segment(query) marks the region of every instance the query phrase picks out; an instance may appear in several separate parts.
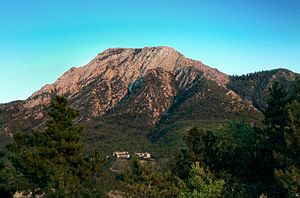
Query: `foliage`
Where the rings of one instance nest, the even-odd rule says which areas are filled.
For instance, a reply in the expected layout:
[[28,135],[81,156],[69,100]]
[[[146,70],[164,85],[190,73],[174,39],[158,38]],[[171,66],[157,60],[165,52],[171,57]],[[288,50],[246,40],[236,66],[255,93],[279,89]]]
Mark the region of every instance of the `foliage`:
[[287,190],[287,194],[292,197],[296,197],[300,195],[299,193],[300,185],[300,171],[297,167],[293,166],[289,166],[283,169],[275,169],[274,172],[275,175],[279,181],[283,188]]
[[[271,127],[267,128],[270,142],[273,143],[270,149],[272,149],[274,161],[275,162],[273,167],[275,176],[278,182],[282,188],[282,193],[287,194],[292,197],[300,195],[300,130],[300,88],[300,81],[298,78],[295,82],[294,91],[292,95],[289,98],[288,102],[283,106],[285,113],[284,122],[281,121],[282,126],[278,127],[278,125],[272,125],[272,120],[267,123]],[[272,108],[272,102],[269,107]],[[274,138],[278,138],[275,142]],[[275,86],[272,91],[274,92]],[[279,115],[274,115],[274,117]]]
[[[276,82],[272,85],[264,112],[264,127],[255,127],[242,121],[234,121],[228,122],[219,127],[207,129],[191,128],[185,135],[183,139],[185,146],[177,145],[181,150],[175,155],[175,163],[171,170],[164,170],[152,161],[145,161],[133,159],[130,171],[116,177],[122,182],[117,188],[128,197],[257,197],[263,194],[272,197],[298,197],[300,193],[300,82],[299,78],[291,88],[294,92],[289,93],[280,82]],[[84,147],[81,137],[82,127],[75,125],[74,122],[79,112],[68,106],[67,100],[60,96],[51,102],[50,120],[47,120],[45,131],[33,131],[29,133],[19,133],[14,135],[14,143],[7,147],[9,160],[5,161],[4,154],[0,154],[0,189],[4,192],[14,192],[19,191],[36,195],[43,195],[47,197],[94,196],[102,196],[101,191],[104,183],[100,180],[103,160],[97,152],[92,156],[85,156]],[[130,138],[126,132],[118,139]],[[95,136],[100,137],[98,132],[93,131]],[[131,145],[126,145],[131,152]],[[144,141],[140,141],[141,149]],[[108,129],[99,127],[103,130]]]
[[173,175],[172,172],[168,171],[159,170],[157,165],[151,162],[142,162],[133,158],[131,171],[123,176],[124,180],[122,182],[119,186],[118,190],[125,192],[127,197],[204,197],[220,197],[224,187],[224,181],[216,178],[209,170],[210,169],[200,167],[200,163],[197,162],[191,165],[190,173],[187,180],[183,180]]
[[123,191],[127,193],[126,197],[174,197],[178,194],[179,190],[176,184],[175,180],[170,171],[163,171],[158,169],[158,167],[151,162],[142,162],[137,159],[133,159],[132,163],[131,172],[124,176],[124,180],[119,187]]
[[179,197],[203,197],[210,198],[221,197],[225,182],[221,179],[216,179],[214,175],[207,168],[205,169],[201,167],[199,162],[197,162],[192,165],[190,175],[186,183],[179,179],[180,183],[179,181],[181,191],[178,196]]
[[173,166],[174,170],[178,176],[182,179],[186,179],[189,175],[189,173],[193,163],[198,162],[203,164],[201,165],[205,165],[201,162],[204,162],[204,156],[205,144],[203,139],[205,134],[204,135],[205,131],[203,130],[198,130],[197,128],[193,128],[188,131],[188,132],[184,139],[187,149],[181,149],[181,152],[177,153],[176,157],[176,163],[174,167]]
[[[218,129],[213,131],[206,131],[201,129],[193,128],[188,132],[184,139],[188,149],[183,149],[176,155],[176,163],[173,169],[175,174],[191,188],[185,191],[192,192],[193,187],[189,184],[191,180],[191,173],[196,173],[190,168],[193,164],[197,163],[201,169],[209,174],[213,175],[216,180],[220,181],[224,181],[224,188],[221,194],[227,197],[257,197],[263,193],[272,196],[285,196],[285,191],[280,188],[280,183],[290,187],[287,191],[295,193],[298,184],[297,182],[299,178],[298,171],[293,167],[288,167],[288,169],[276,169],[276,159],[275,155],[270,148],[274,149],[277,145],[269,144],[273,134],[268,131],[268,127],[265,129],[255,128],[243,122],[228,122]],[[287,153],[282,154],[278,149],[283,147],[278,147],[274,152],[278,151],[277,158],[285,159],[280,163],[287,163],[293,165],[296,163],[291,163],[291,159],[287,157]],[[294,155],[299,156],[298,150],[294,150]],[[296,140],[296,135],[294,134],[293,142]],[[291,153],[293,149],[286,149]],[[289,110],[291,116],[293,111]],[[277,125],[267,125],[270,126],[276,126],[278,129]]]
[[289,96],[287,91],[285,91],[284,87],[277,81],[275,81],[270,89],[270,92],[268,101],[268,105],[264,113],[265,119],[264,123],[265,122],[268,126],[268,127],[275,128],[284,128],[286,125],[288,120],[287,117],[287,110],[286,105],[288,104],[289,100]]
[[17,188],[13,190],[25,193],[32,193],[33,196],[38,195],[43,195],[47,197],[60,197],[83,196],[100,196],[99,179],[97,176],[103,162],[102,158],[97,152],[92,156],[87,157],[84,153],[83,146],[80,136],[83,127],[74,125],[74,119],[79,115],[78,111],[68,106],[68,102],[65,97],[58,96],[51,101],[51,110],[49,113],[50,119],[48,120],[44,131],[34,131],[30,133],[18,133],[14,135],[14,142],[6,148],[11,153],[10,158],[14,174],[14,178],[18,177],[18,183],[12,184]]
[[260,110],[264,111],[268,105],[267,98],[268,100],[269,94],[268,89],[274,80],[279,81],[287,91],[291,91],[293,86],[293,82],[290,76],[295,76],[299,75],[285,69],[275,69],[275,70],[256,72],[249,74],[239,76],[233,75],[235,76],[230,76],[230,80],[228,84],[228,88],[234,91],[241,96],[246,99],[252,101],[254,106]]

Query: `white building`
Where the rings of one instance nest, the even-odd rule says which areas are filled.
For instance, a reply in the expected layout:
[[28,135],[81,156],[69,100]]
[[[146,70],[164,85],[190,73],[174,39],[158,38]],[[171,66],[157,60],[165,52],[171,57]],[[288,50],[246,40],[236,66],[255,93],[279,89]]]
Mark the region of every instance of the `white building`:
[[146,159],[150,159],[151,158],[151,154],[147,152],[143,153],[134,153],[134,155],[140,158]]
[[120,151],[118,152],[114,152],[113,155],[114,156],[118,158],[123,158],[127,159],[131,157],[130,156],[129,152],[125,151]]

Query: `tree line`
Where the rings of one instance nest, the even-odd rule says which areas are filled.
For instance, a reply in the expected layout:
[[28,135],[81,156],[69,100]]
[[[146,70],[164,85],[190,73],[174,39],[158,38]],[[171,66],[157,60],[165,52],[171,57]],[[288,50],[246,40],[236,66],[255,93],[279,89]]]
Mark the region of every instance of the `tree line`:
[[133,167],[131,172],[124,176],[121,186],[124,192],[128,192],[128,197],[236,197],[296,197],[300,196],[300,80],[296,79],[292,92],[288,93],[279,82],[274,82],[270,90],[268,105],[264,113],[265,118],[263,122],[263,126],[253,126],[244,122],[228,122],[218,129],[213,131],[195,128],[190,129],[184,138],[186,147],[176,154],[174,163],[170,170],[160,170],[153,164],[143,164],[138,161],[133,161],[132,165]]
[[[263,113],[265,117],[262,125],[254,126],[244,122],[234,121],[225,123],[221,128],[212,131],[199,128],[191,128],[184,137],[186,148],[177,152],[170,167],[161,167],[152,162],[144,162],[137,159],[132,159],[130,171],[119,175],[116,179],[120,183],[113,189],[122,192],[124,197],[265,197],[295,197],[300,196],[300,80],[296,79],[291,92],[287,92],[279,82],[274,82],[270,90],[267,108]],[[13,137],[13,143],[9,144],[0,154],[0,189],[3,196],[11,196],[16,192],[33,197],[106,197],[103,188],[103,179],[100,174],[104,169],[105,159],[97,152],[88,155],[84,150],[84,145],[81,138],[83,128],[73,121],[79,115],[78,111],[69,106],[66,97],[58,96],[52,100],[48,119],[43,130],[35,130],[29,133],[16,133]]]

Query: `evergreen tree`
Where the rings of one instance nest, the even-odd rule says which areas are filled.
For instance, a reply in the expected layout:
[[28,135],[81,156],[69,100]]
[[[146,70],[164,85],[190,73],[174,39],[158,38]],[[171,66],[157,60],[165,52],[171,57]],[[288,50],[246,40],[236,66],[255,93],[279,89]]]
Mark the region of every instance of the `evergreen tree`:
[[212,131],[199,130],[195,128],[189,130],[185,138],[187,149],[182,149],[176,158],[176,165],[174,169],[175,174],[186,184],[187,191],[190,196],[194,188],[190,183],[192,176],[191,174],[195,168],[195,164],[199,165],[198,171],[199,175],[201,171],[211,176],[214,181],[224,181],[224,187],[220,196],[233,197],[257,197],[264,192],[270,192],[268,184],[270,180],[270,176],[273,176],[273,169],[267,169],[265,161],[270,159],[269,158],[265,159],[263,147],[264,137],[248,124],[241,122],[227,122],[219,129]]
[[50,118],[46,123],[45,131],[34,131],[30,133],[19,133],[14,135],[14,142],[8,146],[8,150],[13,154],[10,159],[17,175],[21,178],[22,183],[17,186],[17,190],[23,193],[32,193],[33,196],[38,195],[42,195],[46,197],[72,197],[93,196],[97,197],[101,195],[97,173],[101,167],[103,159],[96,153],[91,157],[86,157],[84,153],[83,146],[80,135],[82,131],[82,127],[74,125],[74,119],[79,115],[78,111],[69,106],[65,97],[57,96],[51,102],[51,109],[49,113]]
[[206,164],[214,174],[225,181],[225,191],[226,197],[256,197],[265,191],[266,187],[263,183],[270,178],[264,175],[272,175],[273,171],[268,172],[264,169],[265,164],[261,150],[262,146],[261,144],[263,139],[256,131],[253,127],[246,123],[242,122],[227,122],[220,128],[212,132],[208,132],[207,137],[211,137],[205,139],[206,148],[205,153],[205,162]]
[[264,123],[269,127],[272,129],[284,128],[287,124],[287,111],[286,106],[288,103],[290,99],[288,92],[284,89],[283,85],[277,81],[275,81],[272,85],[270,89],[269,98],[267,102],[267,107],[264,113],[265,119]]
[[267,155],[272,155],[272,163],[270,163],[270,169],[274,171],[275,181],[277,181],[280,186],[274,188],[279,196],[285,196],[287,195],[292,197],[300,195],[300,163],[299,165],[300,154],[300,98],[299,79],[295,81],[295,86],[292,94],[288,95],[287,93],[278,82],[275,82],[271,90],[270,98],[268,101],[268,107],[265,113],[265,122],[267,126],[264,130],[267,134],[267,138],[265,142]]
[[118,186],[118,190],[125,192],[125,197],[151,197],[155,198],[164,197],[176,197],[180,191],[176,185],[176,181],[171,172],[172,171],[167,171],[159,170],[156,164],[152,162],[147,162],[143,161],[143,162],[137,159],[133,159],[132,162],[131,171],[124,175],[124,181]]
[[293,93],[291,96],[290,102],[285,107],[288,113],[288,124],[284,132],[284,138],[283,136],[284,143],[284,147],[281,151],[275,150],[275,159],[277,164],[275,168],[274,173],[279,182],[286,191],[288,195],[292,197],[296,196],[300,196],[300,80],[296,79]]
[[191,128],[187,133],[184,138],[184,139],[187,149],[183,149],[178,153],[177,153],[175,157],[176,159],[176,163],[173,169],[176,174],[182,179],[186,179],[189,175],[190,170],[192,166],[192,164],[196,162],[201,163],[201,167],[205,165],[204,161],[205,149],[205,141],[204,143],[205,132],[203,129]]
[[179,197],[183,198],[198,197],[214,198],[221,197],[224,189],[224,184],[225,184],[224,180],[220,179],[216,179],[214,175],[212,174],[208,168],[202,168],[198,162],[195,162],[191,167],[190,175],[187,181],[188,182],[185,182],[179,179],[180,192],[178,196]]
[[9,171],[6,167],[5,160],[5,152],[1,151],[0,152],[0,197],[9,197],[11,193],[11,186],[9,186]]

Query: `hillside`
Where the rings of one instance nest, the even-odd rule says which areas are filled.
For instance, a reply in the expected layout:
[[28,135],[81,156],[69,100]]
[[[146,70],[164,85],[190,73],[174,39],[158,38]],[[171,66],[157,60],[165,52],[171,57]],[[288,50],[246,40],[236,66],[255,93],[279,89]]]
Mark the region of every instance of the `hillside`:
[[[140,49],[120,48],[106,50],[96,56],[93,60],[83,67],[74,67],[65,73],[52,84],[46,85],[24,101],[19,101],[0,105],[0,120],[1,144],[3,145],[10,140],[13,133],[19,130],[26,131],[36,128],[42,128],[47,115],[50,98],[57,94],[66,96],[74,107],[80,110],[80,117],[77,121],[85,125],[84,139],[88,148],[98,148],[99,152],[107,153],[117,150],[123,149],[131,151],[153,150],[159,152],[160,147],[169,147],[166,149],[172,151],[176,142],[179,144],[185,128],[193,126],[212,127],[229,120],[244,120],[250,122],[260,122],[263,114],[257,109],[262,109],[267,97],[267,90],[272,80],[277,79],[272,77],[273,70],[266,76],[265,72],[248,75],[245,77],[229,76],[200,62],[185,57],[174,49],[167,47],[148,47]],[[294,75],[291,71],[289,75],[280,75],[288,82],[294,79]]]
[[299,78],[299,74],[296,74],[291,71],[284,69],[273,69],[275,70],[257,72],[239,76],[230,76],[230,80],[227,86],[230,90],[231,89],[240,95],[242,98],[253,102],[253,105],[260,110],[264,110],[266,107],[269,89],[273,81],[279,81],[284,85],[287,90],[289,90],[297,75]]

